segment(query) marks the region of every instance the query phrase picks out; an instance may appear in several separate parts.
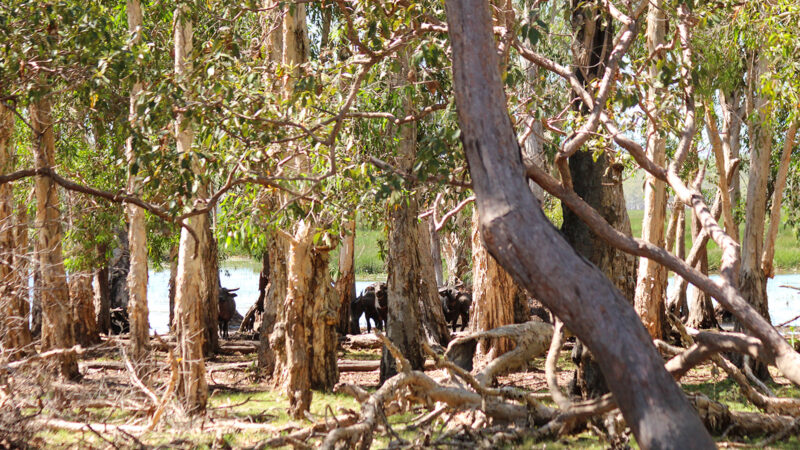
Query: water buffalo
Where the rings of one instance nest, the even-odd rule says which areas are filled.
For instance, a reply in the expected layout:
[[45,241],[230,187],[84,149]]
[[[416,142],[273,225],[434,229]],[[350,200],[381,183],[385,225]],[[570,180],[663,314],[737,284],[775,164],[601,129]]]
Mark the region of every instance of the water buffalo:
[[469,320],[469,310],[472,300],[471,294],[465,290],[460,291],[455,288],[449,287],[444,287],[439,289],[439,293],[446,322],[450,323],[453,331],[456,331],[458,318],[461,317],[461,332],[465,329]]
[[378,330],[383,330],[388,314],[388,303],[385,283],[376,283],[366,287],[362,295],[352,301],[350,312],[354,330],[361,330],[358,325],[360,317],[366,315],[367,331],[371,333],[371,328],[370,319]]
[[234,299],[238,294],[233,293],[239,289],[229,289],[221,287],[219,290],[218,303],[218,312],[219,330],[222,338],[227,339],[229,338],[229,323],[235,314],[236,312],[236,307]]

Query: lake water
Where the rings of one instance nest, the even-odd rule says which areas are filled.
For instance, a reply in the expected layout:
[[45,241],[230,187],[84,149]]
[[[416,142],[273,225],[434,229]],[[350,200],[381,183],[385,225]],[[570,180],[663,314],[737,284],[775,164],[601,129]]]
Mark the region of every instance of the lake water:
[[[781,287],[781,285],[800,287],[800,274],[781,274],[770,280],[767,286],[771,318],[774,324],[780,324],[800,314],[800,291]],[[259,267],[245,267],[227,264],[223,264],[220,272],[221,286],[231,289],[238,288],[236,300],[236,305],[238,312],[244,315],[258,298],[258,281]],[[150,312],[149,318],[151,330],[161,334],[168,333],[169,306],[168,301],[168,290],[169,270],[150,271],[148,287],[149,308]],[[360,295],[363,290],[375,281],[356,281],[356,295]],[[799,318],[788,325],[800,325]],[[673,278],[669,283],[669,289],[673,289]],[[716,274],[710,278],[719,278]]]
[[[243,316],[256,301],[258,297],[258,284],[260,268],[235,266],[231,267],[223,263],[220,272],[220,280],[223,287],[230,289],[239,288],[235,299],[237,311]],[[151,330],[161,334],[168,333],[169,308],[168,293],[169,270],[149,271],[148,293],[149,321]],[[356,281],[356,287],[357,295],[360,295],[362,291],[375,281]],[[366,326],[366,322],[361,325]]]

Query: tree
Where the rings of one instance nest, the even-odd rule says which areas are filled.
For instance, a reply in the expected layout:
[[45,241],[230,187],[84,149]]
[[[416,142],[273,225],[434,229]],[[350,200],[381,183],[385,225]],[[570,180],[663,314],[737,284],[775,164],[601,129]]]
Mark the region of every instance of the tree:
[[[202,259],[205,254],[208,236],[206,232],[207,215],[198,214],[188,218],[186,226],[182,228],[179,247],[175,302],[175,330],[178,341],[178,352],[180,360],[180,376],[177,388],[177,394],[185,408],[190,412],[196,414],[201,413],[205,410],[208,393],[203,352],[205,327],[205,311],[204,304],[206,289],[206,276]],[[174,14],[175,64],[175,73],[180,83],[188,83],[187,77],[191,72],[192,63],[190,57],[192,53],[192,23],[190,13],[187,7],[177,7]],[[199,167],[192,150],[193,134],[191,120],[184,113],[179,113],[175,122],[178,154],[190,161],[195,172],[199,176]],[[199,191],[193,206],[202,206],[202,192]]]
[[338,263],[339,277],[336,282],[336,290],[339,301],[339,323],[337,329],[340,334],[344,335],[350,333],[358,334],[358,323],[351,323],[350,310],[350,306],[352,302],[356,297],[355,272],[354,261],[355,263],[355,246],[356,224],[354,218],[344,223],[343,228],[344,235],[342,237]]
[[[653,338],[658,339],[663,338],[666,327],[665,311],[667,278],[667,272],[661,265],[647,258],[640,258],[634,298],[634,305],[643,322]],[[666,187],[664,182],[647,173],[645,180],[644,195],[644,213],[642,225],[642,239],[664,248],[664,223],[666,211]],[[666,159],[666,139],[659,129],[659,125],[652,118],[659,116],[657,99],[664,95],[664,89],[657,86],[657,81],[659,74],[659,62],[664,58],[656,56],[651,63],[649,69],[650,83],[647,106],[649,110],[647,130],[647,155],[654,163],[664,166]],[[666,16],[663,1],[656,1],[649,4],[647,20],[647,51],[652,55],[657,53],[657,49],[665,44],[666,24]]]
[[[31,344],[32,338],[28,326],[27,287],[27,273],[24,254],[28,252],[17,237],[21,229],[28,233],[24,223],[20,224],[14,210],[15,203],[12,183],[0,184],[0,343],[6,351],[6,357],[11,360],[18,359],[31,351],[27,347]],[[11,110],[0,104],[0,174],[11,173],[14,168],[15,150],[13,136],[15,117]]]
[[[35,225],[39,231],[35,249],[41,274],[42,336],[43,349],[70,349],[75,343],[72,313],[61,245],[62,235],[57,187],[49,176],[38,175],[35,182],[37,205]],[[33,150],[36,168],[52,168],[55,164],[55,143],[50,99],[42,97],[31,103],[29,112],[33,135]],[[66,351],[60,355],[60,374],[67,379],[75,379],[80,377],[76,355],[72,352]]]
[[[661,358],[652,346],[649,335],[629,303],[597,267],[582,260],[546,218],[527,186],[519,154],[520,150],[505,105],[491,25],[491,18],[486,3],[476,0],[449,1],[445,3],[453,53],[453,79],[464,148],[469,163],[480,216],[480,226],[489,250],[517,281],[532,292],[556,314],[592,350],[621,409],[639,444],[646,448],[713,448],[714,443],[679,388],[663,368]],[[637,371],[626,371],[627,364],[636,364]]]
[[[147,240],[145,218],[145,213],[143,209],[133,204],[127,204],[126,209],[128,221],[128,240],[130,252],[130,267],[127,278],[129,296],[128,311],[131,332],[130,345],[131,356],[136,361],[140,361],[146,356],[149,344],[148,306],[147,301],[148,267]],[[125,154],[129,169],[127,184],[128,192],[135,195],[142,195],[142,186],[135,170],[138,166],[133,135],[126,140],[125,149]],[[127,0],[127,7],[128,29],[132,36],[131,45],[137,45],[141,44],[141,36],[143,29],[143,20],[141,6],[139,0]],[[132,126],[136,124],[137,99],[142,89],[142,84],[137,78],[133,84],[130,94],[130,111],[129,115]]]

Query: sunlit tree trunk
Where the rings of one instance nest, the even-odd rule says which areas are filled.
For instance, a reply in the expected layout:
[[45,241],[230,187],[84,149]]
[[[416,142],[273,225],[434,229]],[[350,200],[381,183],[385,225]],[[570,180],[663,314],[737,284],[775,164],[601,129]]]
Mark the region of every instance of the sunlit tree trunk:
[[430,238],[430,254],[433,265],[435,278],[437,286],[442,286],[444,282],[441,251],[441,244],[439,232],[436,229],[434,221],[432,217],[429,217],[426,221]]
[[[717,326],[713,305],[709,296],[704,292],[698,289],[694,286],[689,286],[687,294],[688,312],[687,325],[694,328],[712,328]],[[706,275],[708,274],[708,255],[707,248],[702,248],[697,264],[694,268]],[[702,225],[693,210],[691,227],[693,243],[702,229]]]
[[337,330],[342,335],[354,332],[351,328],[350,309],[350,304],[356,297],[355,274],[354,266],[355,256],[355,244],[356,224],[355,220],[351,219],[344,223],[342,227],[344,232],[340,246],[338,266],[339,272],[339,277],[336,282],[336,290],[339,301],[339,319]]
[[774,265],[775,242],[778,234],[778,229],[781,219],[781,210],[783,195],[783,191],[786,184],[788,172],[791,161],[791,157],[795,142],[795,138],[798,126],[798,122],[796,121],[791,123],[786,135],[783,152],[780,160],[778,172],[774,185],[774,191],[770,217],[770,223],[766,238],[761,264],[764,275],[768,278],[773,278],[775,274]]
[[[36,176],[35,185],[37,202],[36,223],[38,238],[36,245],[36,254],[41,275],[42,333],[42,349],[68,349],[76,345],[72,326],[73,320],[65,269],[63,264],[61,218],[58,193],[55,183],[48,176]],[[44,98],[37,101],[30,106],[30,120],[33,131],[33,150],[36,168],[52,168],[55,164],[55,143],[50,101]],[[60,373],[64,378],[73,379],[80,377],[76,355],[72,352],[65,352],[58,356],[60,363]]]
[[77,343],[83,346],[89,346],[94,345],[100,342],[100,337],[98,333],[94,307],[94,292],[92,286],[92,273],[89,271],[77,271],[69,275],[69,293],[72,304],[73,316],[73,324],[75,339]]
[[[771,108],[768,100],[760,91],[760,76],[767,71],[767,60],[757,55],[750,80],[748,133],[750,137],[750,167],[747,194],[745,228],[741,249],[741,265],[739,281],[739,288],[742,295],[763,317],[770,321],[766,290],[766,278],[761,268],[761,263],[766,217],[767,187],[770,171],[770,158],[772,146]],[[763,379],[770,378],[765,364],[757,364],[756,375]],[[737,323],[737,329],[742,329]]]
[[292,416],[300,419],[309,410],[312,396],[311,389],[331,391],[338,379],[336,328],[338,324],[338,299],[332,286],[328,270],[328,251],[313,247],[315,228],[302,220],[298,225],[298,230],[289,246],[287,295],[279,313],[279,321],[269,340],[277,358],[273,377],[276,384],[286,390]]
[[[742,99],[743,94],[742,89],[738,88],[731,91],[721,93],[720,98],[723,123],[723,127],[721,133],[723,149],[727,155],[729,161],[740,158],[742,118],[746,116],[746,112]],[[729,187],[729,195],[731,202],[731,207],[735,210],[739,204],[741,199],[740,178],[740,166],[736,166],[728,181]],[[741,242],[739,226],[739,221],[734,213],[733,220],[736,229],[729,230],[729,229],[724,230],[737,242]]]
[[[201,214],[193,216],[186,220],[187,226],[193,233],[182,227],[179,248],[175,303],[175,330],[177,337],[180,362],[180,376],[177,389],[177,394],[183,405],[190,413],[200,413],[205,410],[208,393],[203,354],[205,323],[205,311],[204,306],[206,287],[203,260],[207,243],[206,225],[207,215]],[[180,82],[187,82],[184,78],[191,70],[191,62],[188,58],[192,51],[192,24],[188,11],[184,6],[175,9],[175,72]],[[181,112],[177,118],[175,126],[178,153],[183,157],[192,157],[191,149],[193,137],[192,125]],[[198,199],[188,203],[194,206],[202,206],[204,201]],[[194,170],[199,171],[196,161],[193,162]]]
[[471,228],[469,219],[469,215],[462,210],[451,219],[450,231],[446,231],[443,235],[443,251],[445,262],[447,269],[447,285],[454,285],[463,280],[465,275],[469,272],[470,240],[470,232]]
[[[5,183],[0,186],[0,345],[5,351],[4,357],[10,360],[16,360],[30,352],[31,334],[28,327],[27,284],[27,268],[25,262],[25,253],[27,253],[27,238],[24,247],[18,238],[22,234],[20,228],[24,227],[25,236],[27,237],[27,223],[18,223],[14,210],[15,203],[12,183]],[[11,173],[14,169],[15,150],[12,137],[14,129],[15,118],[12,111],[0,104],[0,174]]]
[[[655,339],[663,339],[666,328],[665,308],[667,272],[661,265],[650,259],[641,257],[639,263],[634,301],[634,305],[638,314],[651,335]],[[648,173],[645,177],[644,198],[644,213],[642,225],[642,240],[660,247],[664,247],[664,224],[666,209],[666,188],[665,183]],[[666,26],[666,16],[662,0],[656,0],[650,3],[647,21],[647,49],[650,54],[654,54],[655,50],[665,42]],[[647,156],[659,166],[665,166],[665,137],[660,133],[658,124],[648,119],[647,134]],[[664,89],[656,86],[655,82],[660,74],[659,62],[654,59],[649,69],[652,82],[648,92],[647,107],[650,111],[649,117],[658,117],[658,100],[663,94]]]
[[[470,319],[469,330],[474,331],[485,331],[501,326],[515,323],[514,304],[514,298],[520,294],[520,289],[516,286],[511,277],[488,252],[483,243],[478,227],[478,212],[476,207],[473,213],[472,243],[473,265],[473,300],[470,310]],[[507,339],[494,339],[492,340],[483,340],[478,347],[478,352],[487,355],[489,360],[514,348],[512,342]]]
[[[129,297],[128,310],[130,322],[130,349],[131,357],[136,361],[140,361],[146,356],[149,344],[149,331],[147,294],[148,272],[146,227],[144,209],[132,204],[127,204],[126,209],[128,220],[128,238],[130,253],[130,267],[127,278]],[[141,181],[134,170],[133,166],[138,166],[133,135],[126,140],[125,153],[129,171],[127,183],[128,192],[134,195],[141,195]],[[141,40],[141,35],[143,24],[142,12],[139,0],[127,0],[127,15],[129,32],[133,35],[132,44],[136,46]],[[136,100],[142,89],[141,81],[135,80],[130,93],[130,106],[129,119],[134,126],[136,122]]]

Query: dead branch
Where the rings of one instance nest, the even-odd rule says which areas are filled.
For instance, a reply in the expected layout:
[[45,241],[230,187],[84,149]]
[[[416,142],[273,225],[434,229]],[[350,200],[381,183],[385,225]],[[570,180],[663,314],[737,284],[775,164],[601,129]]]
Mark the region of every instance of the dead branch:
[[176,387],[179,374],[178,362],[173,353],[172,350],[169,350],[169,357],[171,368],[171,376],[167,388],[162,396],[161,400],[157,403],[157,407],[147,428],[148,432],[154,430],[163,414],[164,410]]
[[551,344],[546,359],[546,377],[549,390],[554,401],[563,410],[569,409],[571,401],[563,394],[558,385],[557,374],[557,362],[562,347],[563,337],[563,322],[556,318]]

